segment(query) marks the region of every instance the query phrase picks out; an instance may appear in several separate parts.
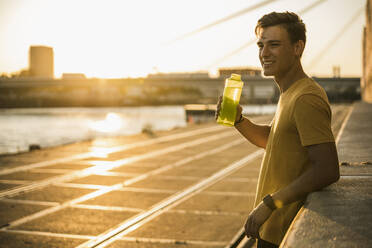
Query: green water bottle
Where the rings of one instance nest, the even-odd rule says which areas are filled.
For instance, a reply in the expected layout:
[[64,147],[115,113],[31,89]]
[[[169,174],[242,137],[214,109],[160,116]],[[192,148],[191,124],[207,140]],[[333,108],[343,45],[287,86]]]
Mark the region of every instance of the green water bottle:
[[219,114],[217,121],[217,123],[228,126],[234,126],[235,118],[236,120],[236,108],[239,103],[242,90],[244,84],[239,74],[231,74],[230,78],[226,79],[222,102]]

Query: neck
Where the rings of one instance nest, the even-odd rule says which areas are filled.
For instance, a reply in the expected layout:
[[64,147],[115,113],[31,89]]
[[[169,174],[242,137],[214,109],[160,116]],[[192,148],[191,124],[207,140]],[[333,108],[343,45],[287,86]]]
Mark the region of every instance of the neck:
[[278,85],[280,89],[281,93],[284,93],[292,84],[301,79],[306,78],[308,77],[303,70],[301,63],[298,63],[293,66],[291,66],[289,71],[282,75],[274,76],[274,79],[275,81]]

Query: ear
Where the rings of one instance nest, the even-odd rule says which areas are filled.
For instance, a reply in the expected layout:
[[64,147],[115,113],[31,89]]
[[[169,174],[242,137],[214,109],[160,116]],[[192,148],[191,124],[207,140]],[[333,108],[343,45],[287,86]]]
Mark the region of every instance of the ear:
[[301,57],[304,50],[305,45],[303,40],[300,40],[296,42],[294,48],[295,50],[294,51],[296,56]]

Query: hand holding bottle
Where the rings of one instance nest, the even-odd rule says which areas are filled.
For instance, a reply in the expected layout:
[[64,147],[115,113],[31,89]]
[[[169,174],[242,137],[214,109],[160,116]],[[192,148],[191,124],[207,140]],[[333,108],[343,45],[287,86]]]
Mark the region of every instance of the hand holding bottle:
[[[216,108],[215,116],[215,120],[217,120],[220,113],[222,101],[223,100],[223,96],[219,96],[219,97]],[[235,122],[239,120],[242,113],[242,108],[240,104],[237,104],[236,109],[236,115]]]
[[220,97],[217,107],[217,123],[228,126],[234,126],[235,121],[240,119],[241,110],[239,114],[237,111],[238,107],[242,90],[244,84],[241,80],[241,76],[237,74],[232,74],[230,78],[226,79],[224,91],[222,99]]

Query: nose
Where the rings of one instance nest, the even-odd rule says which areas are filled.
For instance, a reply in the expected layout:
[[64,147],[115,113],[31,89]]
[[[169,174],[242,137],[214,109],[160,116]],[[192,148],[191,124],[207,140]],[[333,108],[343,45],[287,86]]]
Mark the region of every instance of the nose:
[[261,49],[261,54],[260,54],[262,58],[265,58],[269,56],[270,54],[270,52],[267,46],[265,44]]

